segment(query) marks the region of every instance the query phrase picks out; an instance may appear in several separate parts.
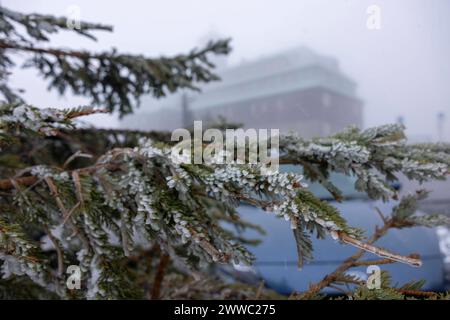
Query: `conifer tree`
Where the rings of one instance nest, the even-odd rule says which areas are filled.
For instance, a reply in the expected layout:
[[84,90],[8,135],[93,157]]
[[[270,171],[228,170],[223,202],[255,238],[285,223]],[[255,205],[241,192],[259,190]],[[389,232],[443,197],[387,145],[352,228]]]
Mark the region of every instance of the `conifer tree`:
[[[349,225],[338,210],[309,191],[304,179],[321,183],[337,201],[345,201],[340,190],[328,179],[332,171],[357,177],[355,188],[373,199],[396,200],[398,195],[391,183],[401,174],[420,182],[448,177],[450,162],[450,144],[407,144],[402,125],[389,125],[362,130],[353,127],[326,138],[303,139],[295,134],[281,135],[280,140],[280,163],[302,166],[303,176],[293,172],[263,175],[259,164],[179,164],[171,155],[170,133],[99,129],[79,126],[78,118],[101,112],[117,113],[122,116],[132,112],[139,106],[140,96],[147,95],[162,98],[181,89],[198,90],[198,84],[218,80],[209,57],[215,54],[227,54],[230,50],[230,40],[211,41],[205,47],[172,57],[150,58],[140,55],[122,54],[116,50],[95,53],[48,47],[51,35],[61,31],[72,32],[94,40],[95,31],[113,31],[110,26],[85,22],[75,29],[67,27],[66,18],[35,14],[22,14],[0,6],[0,90],[2,94],[0,112],[0,298],[106,299],[185,298],[283,298],[274,292],[240,283],[226,284],[210,272],[218,264],[252,264],[254,258],[248,248],[256,240],[242,238],[239,231],[250,228],[263,232],[259,227],[241,219],[236,208],[242,203],[253,205],[287,220],[286,230],[292,230],[297,245],[299,266],[313,258],[312,236],[323,238],[329,235],[336,239],[336,245],[351,245],[361,250],[319,283],[312,285],[308,292],[292,294],[292,298],[306,299],[319,298],[323,288],[341,283],[357,284],[355,291],[345,293],[355,299],[445,298],[447,296],[420,291],[421,283],[411,283],[399,288],[391,286],[388,274],[383,274],[382,289],[368,290],[361,281],[344,274],[348,269],[366,263],[362,258],[366,251],[380,256],[378,263],[405,263],[418,266],[422,263],[417,255],[403,256],[376,246],[376,241],[392,228],[450,225],[449,217],[438,215],[416,215],[417,203],[428,194],[423,190],[402,199],[389,217],[382,216],[383,226],[367,239],[364,232]],[[91,99],[91,106],[68,106],[64,109],[37,108],[22,99],[20,90],[10,87],[8,79],[16,54],[27,56],[25,67],[37,69],[51,90],[64,94],[68,91]],[[79,266],[82,273],[80,290],[67,287],[67,268],[72,265]],[[236,229],[223,228],[223,221],[232,224]]]

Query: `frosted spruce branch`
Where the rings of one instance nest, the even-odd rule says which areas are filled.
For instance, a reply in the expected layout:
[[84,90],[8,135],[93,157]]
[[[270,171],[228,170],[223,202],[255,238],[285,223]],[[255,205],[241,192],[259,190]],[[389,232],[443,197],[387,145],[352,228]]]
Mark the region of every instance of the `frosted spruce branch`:
[[104,113],[105,111],[100,109],[96,109],[88,106],[84,106],[72,109],[60,109],[50,108],[40,109],[29,105],[21,104],[8,104],[0,106],[0,143],[6,143],[9,141],[22,130],[32,134],[39,134],[47,136],[56,135],[59,130],[71,128],[75,127],[73,119],[83,116],[90,115],[96,113]]
[[[294,229],[298,227],[298,221],[302,220],[311,228],[322,234],[331,231],[342,231],[356,235],[356,231],[348,226],[335,210],[328,209],[322,212],[318,210],[318,203],[309,203],[296,196],[304,187],[301,176],[289,173],[280,173],[270,176],[261,176],[257,165],[205,166],[180,165],[172,161],[170,149],[156,147],[148,140],[143,140],[138,148],[114,149],[98,159],[96,165],[67,172],[54,167],[36,166],[24,171],[26,176],[18,176],[10,180],[13,185],[14,202],[9,205],[17,207],[18,212],[11,214],[12,220],[16,216],[40,225],[44,223],[61,230],[53,235],[65,248],[79,245],[78,254],[87,272],[91,275],[88,296],[104,296],[120,294],[118,286],[110,290],[105,287],[110,277],[120,277],[103,268],[105,263],[110,264],[121,256],[128,256],[139,245],[149,245],[155,241],[165,248],[185,248],[181,250],[169,251],[173,259],[187,259],[184,263],[193,266],[214,262],[252,263],[252,255],[225,231],[211,213],[218,208],[228,215],[237,217],[236,209],[245,194],[256,200],[263,196],[276,202],[270,210],[289,221]],[[29,182],[30,176],[35,179],[28,188],[22,189],[24,177]],[[63,236],[64,230],[75,235],[69,240]],[[105,284],[102,277],[98,278],[98,274],[104,275]]]
[[[96,40],[95,36],[90,32],[95,31],[111,31],[113,30],[112,26],[95,23],[80,21],[79,28],[69,28],[67,24],[67,17],[55,17],[51,15],[33,14],[25,14],[0,6],[0,18],[2,22],[0,28],[0,34],[11,40],[20,41],[29,43],[33,40],[46,42],[50,41],[49,36],[63,30],[77,33],[93,40]],[[25,35],[17,31],[16,25],[23,27],[26,33]]]
[[[140,138],[137,148],[115,148],[102,155],[92,156],[93,164],[69,170],[65,168],[76,159],[77,151],[59,166],[38,165],[22,169],[14,176],[0,181],[0,189],[9,193],[1,201],[11,210],[5,215],[12,221],[28,221],[46,234],[56,250],[57,268],[53,273],[58,274],[67,262],[66,256],[78,259],[84,273],[88,275],[85,297],[124,297],[130,294],[122,289],[130,286],[126,271],[117,264],[120,259],[132,255],[134,251],[157,244],[167,253],[175,264],[192,270],[193,274],[200,268],[214,262],[224,263],[251,264],[253,257],[243,245],[245,241],[222,227],[220,222],[240,219],[236,209],[244,201],[288,220],[297,243],[300,266],[312,257],[311,232],[322,238],[329,234],[342,241],[387,258],[413,264],[421,263],[416,257],[402,257],[376,247],[361,238],[361,232],[349,226],[334,207],[310,194],[300,174],[284,172],[261,177],[259,165],[217,164],[199,165],[181,164],[172,158],[170,144],[150,140],[135,133]],[[393,138],[386,144],[386,134],[372,134],[370,139],[361,139],[369,132],[394,132],[403,128],[394,126],[370,129],[363,132],[350,131],[330,138],[306,140],[289,136],[282,139],[281,155],[284,161],[317,166],[325,178],[332,170],[357,175],[367,171],[383,181],[382,171],[391,173],[409,168],[409,174],[422,180],[446,176],[448,156],[446,145],[432,146],[416,169],[402,165],[417,160],[418,156],[412,153],[415,147]],[[19,105],[1,109],[2,128],[6,133],[14,135],[41,134],[58,132],[55,142],[66,140],[67,126],[74,125],[69,121],[74,117],[95,112],[90,108],[60,111],[33,108],[29,106]],[[431,225],[448,222],[440,216],[420,217],[412,216],[416,202],[403,201],[396,211],[394,223],[404,227],[418,224]],[[424,165],[436,169],[430,174],[423,174]],[[379,159],[387,153],[391,159],[387,164]],[[304,165],[304,173],[309,174],[308,167]]]
[[[342,285],[347,284],[355,284],[359,287],[352,291],[343,291],[348,298],[355,299],[404,299],[408,297],[449,298],[447,294],[440,295],[433,292],[425,292],[419,289],[425,284],[421,281],[408,283],[401,287],[393,287],[387,273],[382,274],[383,279],[381,288],[374,290],[368,290],[365,282],[347,274],[346,273],[349,269],[360,266],[387,264],[398,262],[398,257],[389,257],[379,260],[362,260],[367,250],[363,247],[358,252],[344,260],[344,262],[333,271],[325,276],[321,281],[310,285],[309,290],[302,293],[294,293],[290,298],[299,299],[310,299],[319,298],[321,290],[327,287],[342,290]],[[420,226],[433,227],[443,225],[448,227],[450,224],[449,216],[436,214],[428,215],[418,215],[417,209],[420,201],[427,197],[428,192],[424,190],[419,190],[415,193],[404,196],[388,216],[378,211],[378,213],[383,223],[381,227],[377,226],[367,244],[372,245],[387,234],[392,229],[400,229]],[[417,254],[412,254],[407,258],[413,261],[418,261],[419,257]]]
[[[49,83],[49,87],[63,94],[69,90],[74,94],[90,97],[93,105],[106,106],[110,112],[118,111],[121,116],[132,112],[135,107],[139,106],[141,95],[150,94],[157,98],[163,97],[180,89],[198,90],[197,83],[214,81],[220,79],[211,70],[215,67],[210,60],[210,54],[220,55],[230,53],[229,39],[208,42],[203,48],[195,48],[186,54],[169,57],[151,58],[140,55],[118,53],[115,49],[102,53],[54,48],[39,45],[39,43],[49,41],[49,35],[64,30],[77,33],[95,40],[92,31],[111,31],[112,27],[80,21],[80,28],[68,28],[66,24],[67,18],[35,14],[28,15],[15,12],[0,6],[0,89],[6,102],[11,103],[21,101],[20,92],[9,87],[7,83],[9,70],[14,66],[11,54],[26,53],[30,58],[25,62],[25,67],[36,69]],[[25,32],[19,27],[24,27]]]
[[289,164],[297,164],[303,167],[305,176],[311,181],[317,181],[323,184],[336,199],[342,200],[342,193],[328,180],[329,172],[338,172],[357,177],[355,184],[356,190],[366,193],[373,199],[382,199],[386,201],[397,197],[396,191],[391,185],[392,181],[397,181],[400,174],[404,174],[407,178],[421,182],[437,179],[442,180],[446,178],[449,173],[450,159],[450,144],[408,145],[402,125],[386,125],[367,129],[363,131],[356,128],[350,128],[343,132],[327,138],[318,138],[306,140],[295,134],[286,135],[280,139],[281,158],[280,163]]
[[[15,297],[22,296],[72,298],[144,298],[151,290],[154,297],[231,297],[226,292],[234,292],[232,297],[261,297],[261,291],[239,286],[239,293],[216,280],[199,281],[203,271],[220,263],[251,264],[253,257],[244,245],[255,242],[242,237],[240,231],[247,228],[260,229],[242,220],[236,209],[243,201],[287,220],[286,228],[291,227],[296,242],[300,265],[314,257],[311,236],[325,237],[328,233],[336,238],[382,256],[383,263],[398,260],[417,263],[418,256],[402,257],[377,247],[358,230],[349,226],[336,209],[310,192],[298,170],[261,177],[259,166],[231,164],[227,166],[180,164],[168,156],[171,144],[168,133],[115,130],[75,129],[73,118],[98,111],[84,107],[73,110],[40,109],[20,103],[20,90],[10,87],[8,81],[17,53],[28,58],[26,66],[34,68],[48,81],[49,87],[63,94],[70,90],[76,94],[89,97],[93,103],[123,115],[133,111],[143,93],[159,97],[183,88],[196,90],[196,83],[217,80],[209,55],[229,53],[229,40],[217,41],[183,55],[156,58],[120,53],[115,50],[95,53],[80,50],[53,48],[47,44],[51,35],[64,30],[93,38],[93,31],[110,31],[110,26],[80,22],[80,28],[68,29],[65,18],[34,14],[22,14],[0,7],[0,90],[5,101],[14,103],[0,107],[0,207],[0,257],[1,263],[0,296]],[[306,140],[292,134],[281,137],[281,162],[301,166],[307,179],[321,182],[337,200],[343,200],[340,190],[328,180],[329,173],[337,171],[357,178],[356,188],[373,198],[396,199],[396,193],[390,185],[401,174],[420,181],[445,178],[448,173],[450,148],[447,144],[407,145],[401,126],[383,126],[365,130],[351,129],[331,137]],[[382,220],[391,227],[433,226],[448,223],[448,218],[439,215],[423,216],[415,215],[416,197],[402,201],[391,218]],[[417,294],[418,284],[412,283],[400,292],[383,287],[383,291],[371,293],[359,286],[352,298],[404,297],[406,292]],[[78,265],[82,273],[82,290],[67,290],[61,271],[71,264]],[[322,284],[335,286],[338,281],[361,284],[339,272]],[[162,287],[164,283],[178,290],[169,291]],[[221,129],[229,127],[223,122],[218,124]],[[225,229],[224,222],[233,227]]]
[[[60,236],[57,240],[65,247],[80,244],[78,256],[86,271],[91,274],[88,297],[120,295],[119,287],[108,288],[108,279],[122,277],[117,273],[111,273],[110,267],[105,268],[121,256],[128,256],[137,246],[157,242],[164,248],[184,248],[184,250],[168,250],[173,259],[180,260],[194,268],[206,263],[217,262],[251,263],[252,257],[246,249],[231,239],[211,213],[216,207],[231,216],[237,216],[236,209],[242,201],[259,206],[289,221],[294,232],[312,231],[323,237],[327,233],[338,234],[338,238],[352,244],[359,243],[360,232],[348,226],[335,208],[313,196],[302,182],[302,177],[292,173],[278,173],[268,176],[261,176],[258,165],[181,165],[172,159],[169,146],[157,145],[144,138],[138,147],[114,149],[98,159],[93,166],[67,171],[52,167],[38,166],[22,171],[26,176],[17,176],[10,180],[19,216],[40,223],[51,221],[54,228],[67,228],[76,235],[68,244],[66,238]],[[300,261],[310,259],[312,247],[307,245],[307,233],[298,237]],[[1,180],[0,185],[3,190],[11,189]],[[376,253],[376,247],[366,246],[369,251]],[[27,186],[26,192],[15,186]]]
[[[355,188],[360,191],[368,194],[371,198],[387,200],[398,197],[396,192],[391,183],[398,180],[399,175],[404,175],[408,178],[422,182],[437,179],[445,179],[449,172],[450,158],[450,145],[442,143],[436,144],[408,144],[404,134],[404,127],[397,125],[387,125],[380,127],[370,128],[363,131],[353,128],[327,138],[304,139],[294,134],[282,135],[280,139],[280,163],[298,165],[303,168],[303,174],[311,181],[317,181],[323,184],[337,200],[342,200],[342,196],[339,190],[329,181],[328,177],[331,172],[339,172],[357,177]],[[70,146],[69,150],[60,150],[68,156],[77,151],[93,154],[94,160],[113,147],[135,146],[140,137],[150,137],[156,141],[170,144],[170,133],[146,132],[119,130],[96,130],[92,129],[74,130],[68,130],[61,126],[63,130],[57,138],[66,146]],[[55,140],[47,141],[48,149],[58,144],[61,149],[61,143]],[[23,141],[22,146],[26,149],[27,141]],[[32,149],[33,141],[29,140]],[[88,138],[91,142],[85,143]],[[57,162],[58,158],[51,161]]]

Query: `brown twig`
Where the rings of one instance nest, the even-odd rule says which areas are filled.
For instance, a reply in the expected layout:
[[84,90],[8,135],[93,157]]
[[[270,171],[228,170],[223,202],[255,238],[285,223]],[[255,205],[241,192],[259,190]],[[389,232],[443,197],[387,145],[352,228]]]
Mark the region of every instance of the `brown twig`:
[[73,171],[72,174],[72,178],[75,188],[76,193],[78,200],[81,204],[83,207],[84,202],[84,198],[82,193],[82,189],[81,185],[80,178],[78,171]]
[[64,163],[62,168],[65,169],[66,169],[69,164],[74,160],[79,157],[90,158],[94,157],[90,154],[82,153],[79,149],[78,151],[71,155]]
[[44,180],[48,186],[51,192],[51,195],[53,195],[57,204],[58,208],[59,208],[63,215],[63,217],[65,217],[69,216],[69,212],[65,207],[59,195],[59,193],[55,183],[54,183],[53,179],[49,177],[45,177]]
[[[6,49],[19,50],[23,51],[28,52],[51,55],[57,57],[70,57],[84,60],[89,59],[93,59],[97,60],[108,59],[112,60],[117,59],[118,55],[111,53],[106,52],[94,54],[87,51],[80,51],[60,49],[52,48],[48,48],[38,47],[30,45],[25,45],[18,43],[10,41],[0,41],[0,49]],[[194,51],[187,55],[177,55],[168,59],[177,59],[183,61],[191,60],[200,58],[207,53],[211,51],[211,47],[206,47],[201,50]],[[167,58],[147,58],[145,59],[148,64],[155,64],[167,62]]]
[[50,229],[45,224],[44,229],[44,230],[47,235],[53,244],[55,248],[57,255],[58,266],[57,271],[58,276],[60,277],[63,275],[64,271],[64,260],[63,251],[56,238],[52,233]]
[[[27,177],[23,177],[14,179],[14,180],[18,185],[27,186],[33,185],[34,183],[38,181],[38,178],[34,176],[25,176]],[[3,190],[9,190],[14,188],[14,186],[10,179],[2,179],[4,180],[0,180],[0,189]]]
[[52,55],[58,57],[67,56],[82,59],[99,59],[104,57],[107,55],[98,54],[100,55],[94,55],[88,52],[82,51],[66,50],[60,49],[44,48],[33,46],[22,45],[18,43],[1,41],[0,46],[1,49],[9,49],[25,51],[36,53]]
[[[101,168],[106,168],[110,170],[116,170],[119,166],[109,163],[98,163],[91,166],[73,170],[65,172],[72,174],[75,170],[79,174],[87,174],[92,173],[96,171]],[[14,179],[15,183],[22,186],[30,186],[34,184],[39,181],[39,178],[35,176],[27,176]],[[0,181],[0,190],[9,190],[14,188],[14,186],[10,179],[4,179]]]
[[411,296],[426,297],[434,297],[438,295],[437,293],[428,291],[411,290],[397,289],[393,289],[405,295]]
[[193,238],[197,241],[198,241],[198,245],[202,247],[213,259],[215,261],[226,263],[229,261],[230,257],[231,256],[227,253],[223,253],[218,250],[212,245],[202,237],[198,235],[196,231],[191,228],[188,228],[189,232],[192,234]]
[[[315,284],[310,285],[309,290],[299,295],[294,295],[293,298],[303,298],[307,299],[312,297],[319,293],[323,289],[328,286],[336,280],[340,275],[344,273],[353,266],[355,262],[359,260],[365,253],[365,250],[361,249],[353,255],[346,259],[336,270],[331,273],[327,275],[319,282]],[[367,244],[372,244],[386,234],[389,229],[393,227],[393,223],[392,220],[388,220],[381,228],[376,227],[375,231],[373,235]]]
[[170,260],[169,255],[162,253],[160,257],[160,259],[154,281],[151,293],[151,300],[156,300],[160,298],[161,286],[163,281],[166,268]]
[[67,215],[63,217],[62,225],[64,225],[67,221],[72,215],[75,211],[81,204],[81,202],[77,202],[67,214]]
[[421,259],[414,257],[409,257],[400,255],[393,253],[381,248],[373,246],[369,243],[365,243],[353,238],[346,234],[342,232],[338,232],[339,239],[345,243],[352,245],[358,248],[363,250],[374,254],[384,258],[418,267],[422,265]]
[[73,119],[79,117],[86,116],[94,114],[103,113],[109,113],[109,111],[105,109],[85,109],[85,110],[73,112],[70,112],[66,118],[67,119]]
[[259,300],[260,298],[265,285],[264,280],[262,280],[259,285],[255,296],[255,300]]

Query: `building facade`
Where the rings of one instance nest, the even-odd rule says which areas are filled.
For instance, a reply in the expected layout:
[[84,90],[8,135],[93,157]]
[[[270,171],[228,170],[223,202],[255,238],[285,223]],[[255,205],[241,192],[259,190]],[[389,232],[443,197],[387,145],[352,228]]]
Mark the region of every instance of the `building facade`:
[[256,128],[279,129],[283,132],[293,130],[306,137],[328,135],[351,125],[362,126],[362,102],[357,96],[355,83],[341,72],[335,59],[320,55],[305,47],[300,47],[274,55],[220,70],[218,72],[222,80],[202,87],[201,93],[181,93],[160,101],[144,101],[144,104],[152,103],[159,109],[150,113],[145,105],[142,111],[124,119],[123,126],[128,128],[148,130],[172,130],[176,128],[192,126],[192,120],[216,121],[220,116],[233,123],[242,123],[244,128]]

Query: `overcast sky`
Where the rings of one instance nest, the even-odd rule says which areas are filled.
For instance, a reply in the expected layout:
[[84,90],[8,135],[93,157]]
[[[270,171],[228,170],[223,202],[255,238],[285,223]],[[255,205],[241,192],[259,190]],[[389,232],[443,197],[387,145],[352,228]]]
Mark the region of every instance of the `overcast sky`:
[[[411,136],[424,139],[437,139],[437,112],[444,112],[447,118],[444,130],[446,139],[450,140],[450,37],[450,0],[393,0],[377,1],[355,0],[271,0],[171,0],[147,1],[129,0],[125,1],[59,0],[50,1],[38,0],[0,0],[3,6],[22,11],[66,15],[69,6],[76,5],[81,9],[81,16],[84,20],[114,25],[114,33],[98,33],[99,42],[95,43],[66,33],[53,37],[55,45],[96,50],[104,50],[113,46],[124,52],[141,53],[151,56],[177,54],[197,45],[206,34],[213,32],[232,38],[233,51],[229,57],[229,63],[234,64],[253,59],[299,45],[305,45],[322,54],[336,57],[340,63],[341,69],[358,83],[358,94],[365,104],[364,122],[366,126],[395,122],[398,116],[403,115]],[[47,92],[45,82],[36,80],[36,73],[29,71],[19,71],[13,78],[13,86],[25,88],[27,101],[40,106],[70,106],[87,103],[86,99],[67,96],[60,99],[56,93]],[[367,7],[374,4],[381,8],[381,30],[371,30],[367,28]],[[100,117],[95,120],[103,126],[117,126],[117,119]]]

